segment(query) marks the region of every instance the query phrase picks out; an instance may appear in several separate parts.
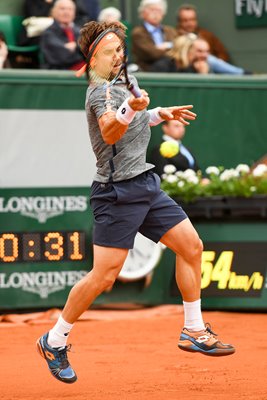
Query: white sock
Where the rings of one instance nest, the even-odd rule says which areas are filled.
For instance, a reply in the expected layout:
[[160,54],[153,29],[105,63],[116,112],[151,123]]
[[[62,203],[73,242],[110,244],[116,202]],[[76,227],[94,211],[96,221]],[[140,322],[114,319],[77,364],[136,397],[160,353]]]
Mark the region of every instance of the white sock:
[[68,335],[73,326],[74,325],[67,322],[60,316],[57,322],[53,328],[49,331],[48,339],[47,341],[49,346],[52,347],[62,347],[66,346]]
[[199,298],[199,300],[192,302],[187,302],[183,301],[184,309],[184,316],[185,320],[184,327],[190,330],[197,331],[199,331],[205,329],[205,326],[202,318],[201,307],[201,301]]

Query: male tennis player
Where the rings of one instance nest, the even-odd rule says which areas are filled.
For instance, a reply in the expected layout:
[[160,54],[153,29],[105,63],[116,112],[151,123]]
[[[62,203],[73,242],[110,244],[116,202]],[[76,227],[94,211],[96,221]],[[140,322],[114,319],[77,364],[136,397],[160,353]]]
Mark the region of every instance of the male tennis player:
[[[141,96],[137,99],[126,89],[123,77],[112,85],[107,85],[119,72],[123,62],[124,51],[122,46],[126,28],[119,23],[108,24],[91,21],[82,28],[79,41],[81,49],[87,57],[87,68],[89,72],[89,85],[86,97],[86,109],[90,139],[97,161],[97,172],[91,190],[91,205],[94,215],[94,230],[93,234],[94,252],[93,269],[71,289],[68,299],[62,313],[54,327],[37,341],[38,350],[47,361],[50,372],[59,380],[66,383],[73,383],[78,379],[67,358],[67,338],[72,327],[79,317],[102,292],[113,284],[121,269],[127,256],[129,249],[133,248],[134,238],[138,231],[155,242],[160,241],[176,253],[176,280],[182,295],[185,315],[184,325],[178,345],[180,349],[212,356],[222,356],[232,354],[235,350],[232,345],[221,343],[211,330],[209,325],[205,325],[202,318],[200,299],[202,243],[183,209],[160,189],[160,179],[153,171],[153,165],[146,163],[146,152],[150,137],[150,126],[158,124],[164,120],[176,119],[186,125],[197,116],[191,110],[192,106],[159,107],[148,111],[149,95],[141,89]],[[132,84],[136,86],[137,82],[134,77],[130,77]]]

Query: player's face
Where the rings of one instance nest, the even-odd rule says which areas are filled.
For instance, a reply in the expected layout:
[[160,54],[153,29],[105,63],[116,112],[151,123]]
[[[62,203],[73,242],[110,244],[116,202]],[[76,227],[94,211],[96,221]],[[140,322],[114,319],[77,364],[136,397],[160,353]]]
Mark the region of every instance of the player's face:
[[105,79],[110,80],[118,73],[122,64],[123,60],[124,53],[122,44],[119,39],[116,41],[106,45],[99,49],[99,50],[95,56],[95,61],[96,59],[94,70],[98,76]]
[[197,20],[197,16],[194,10],[181,10],[179,14],[179,24],[180,26],[185,32],[190,33],[195,32],[197,28],[198,24]]
[[185,129],[184,125],[180,122],[176,120],[169,120],[167,124],[163,125],[163,130],[165,134],[171,137],[176,140],[180,140],[184,137],[185,133]]

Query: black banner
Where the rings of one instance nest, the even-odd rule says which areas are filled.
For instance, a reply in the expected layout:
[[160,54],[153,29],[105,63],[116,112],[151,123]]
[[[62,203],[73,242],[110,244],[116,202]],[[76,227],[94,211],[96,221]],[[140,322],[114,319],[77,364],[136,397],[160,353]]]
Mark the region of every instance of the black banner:
[[[204,250],[202,258],[202,278],[201,283],[202,293],[202,297],[216,297],[220,296],[227,297],[260,297],[265,284],[265,279],[267,263],[267,246],[266,242],[229,242],[219,243],[209,242],[204,244]],[[175,296],[179,295],[175,280],[175,273],[171,285],[171,296]]]
[[267,0],[235,0],[235,8],[236,28],[247,28],[262,27],[267,26]]

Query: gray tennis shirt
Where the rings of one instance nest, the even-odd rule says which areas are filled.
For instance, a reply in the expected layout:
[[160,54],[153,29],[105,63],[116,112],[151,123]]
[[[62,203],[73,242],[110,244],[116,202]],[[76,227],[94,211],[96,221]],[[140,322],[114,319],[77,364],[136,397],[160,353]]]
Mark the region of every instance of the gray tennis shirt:
[[[133,120],[129,125],[128,129],[122,138],[113,145],[109,145],[105,143],[102,137],[98,123],[98,119],[106,112],[111,110],[116,112],[125,99],[132,95],[121,81],[109,88],[105,88],[101,85],[97,87],[90,85],[87,90],[85,105],[91,144],[97,160],[96,164],[97,172],[94,178],[97,181],[104,183],[111,181],[115,182],[130,179],[154,167],[154,165],[146,163],[146,153],[151,134],[149,123],[149,115],[147,110],[137,112]],[[137,85],[136,79],[132,75],[130,78],[133,83]]]

